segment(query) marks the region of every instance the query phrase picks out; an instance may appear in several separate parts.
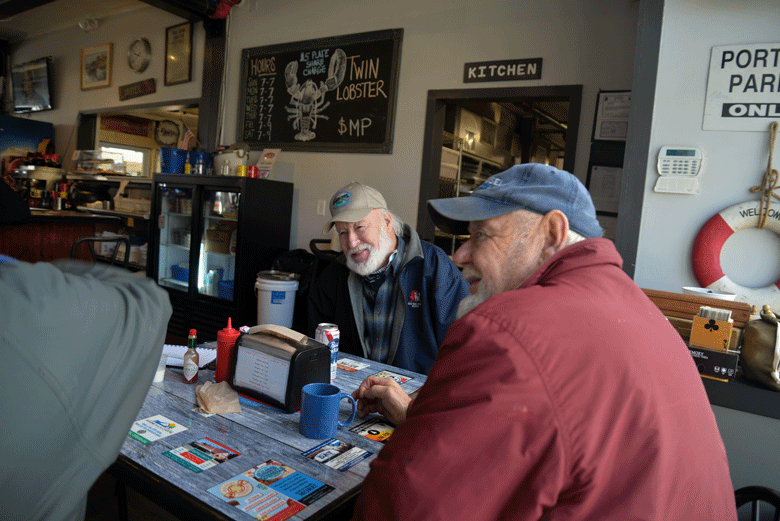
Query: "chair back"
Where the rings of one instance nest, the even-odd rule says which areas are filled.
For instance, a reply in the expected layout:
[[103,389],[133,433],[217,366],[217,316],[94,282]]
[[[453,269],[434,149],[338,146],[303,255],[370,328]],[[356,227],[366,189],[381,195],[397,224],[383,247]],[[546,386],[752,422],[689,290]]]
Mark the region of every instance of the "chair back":
[[[738,510],[743,506],[750,504],[751,506],[749,520],[754,521],[767,520],[780,521],[780,492],[770,488],[761,486],[748,486],[735,490],[736,505]],[[740,515],[739,520],[746,519]]]
[[121,266],[127,269],[129,264],[130,248],[131,247],[129,239],[124,236],[109,236],[105,237],[99,236],[93,236],[91,237],[84,237],[79,239],[73,244],[70,255],[71,259],[78,259],[77,252],[80,245],[86,243],[90,252],[93,264],[96,259],[96,254],[94,248],[94,243],[114,243],[114,246],[110,261],[112,265],[115,264],[118,256],[120,243],[125,245],[124,255],[124,259],[121,263]]
[[329,249],[330,248],[321,248],[317,245],[331,245],[331,239],[312,239],[309,244],[311,252],[313,253],[317,260],[314,273],[314,279],[317,279],[325,267],[337,258],[341,252]]

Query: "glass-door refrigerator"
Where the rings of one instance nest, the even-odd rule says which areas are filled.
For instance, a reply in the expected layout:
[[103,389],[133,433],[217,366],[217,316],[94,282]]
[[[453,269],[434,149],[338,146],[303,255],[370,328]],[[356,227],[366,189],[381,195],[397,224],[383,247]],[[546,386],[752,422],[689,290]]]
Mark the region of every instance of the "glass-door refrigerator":
[[173,309],[168,334],[185,339],[190,328],[197,329],[199,341],[215,340],[217,331],[225,327],[230,316],[234,326],[255,325],[257,318],[257,300],[254,288],[258,272],[270,269],[275,258],[289,250],[293,187],[292,183],[243,177],[155,174],[153,184],[153,228],[147,273],[169,292]]

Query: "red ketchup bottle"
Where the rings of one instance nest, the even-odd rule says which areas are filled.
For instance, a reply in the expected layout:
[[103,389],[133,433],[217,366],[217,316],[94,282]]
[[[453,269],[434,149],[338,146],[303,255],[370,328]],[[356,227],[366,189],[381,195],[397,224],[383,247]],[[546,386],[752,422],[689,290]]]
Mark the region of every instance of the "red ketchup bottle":
[[217,354],[216,369],[214,377],[215,382],[218,383],[229,379],[230,363],[235,343],[240,333],[240,332],[232,327],[231,319],[229,316],[227,327],[217,332]]

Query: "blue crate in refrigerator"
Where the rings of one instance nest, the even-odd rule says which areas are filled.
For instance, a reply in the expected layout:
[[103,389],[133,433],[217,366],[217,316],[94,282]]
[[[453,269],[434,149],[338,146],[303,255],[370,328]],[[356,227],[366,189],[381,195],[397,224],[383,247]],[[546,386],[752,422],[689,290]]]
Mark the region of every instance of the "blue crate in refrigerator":
[[187,282],[189,275],[189,268],[184,268],[178,265],[171,265],[171,277],[176,280],[183,282]]
[[228,280],[224,281],[219,281],[219,297],[223,299],[230,300],[233,298],[234,282],[233,280]]

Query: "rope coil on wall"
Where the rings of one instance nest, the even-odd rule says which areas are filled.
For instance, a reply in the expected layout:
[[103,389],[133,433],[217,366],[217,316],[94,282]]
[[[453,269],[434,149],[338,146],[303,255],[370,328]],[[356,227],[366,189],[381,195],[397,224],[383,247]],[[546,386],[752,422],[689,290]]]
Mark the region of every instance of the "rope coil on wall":
[[778,130],[778,122],[772,122],[770,125],[770,144],[768,164],[767,169],[764,175],[761,185],[751,188],[751,193],[762,192],[761,201],[761,210],[758,227],[763,229],[766,222],[766,218],[768,214],[772,195],[780,200],[780,196],[774,193],[778,179],[778,171],[772,168],[772,163],[774,146]]

